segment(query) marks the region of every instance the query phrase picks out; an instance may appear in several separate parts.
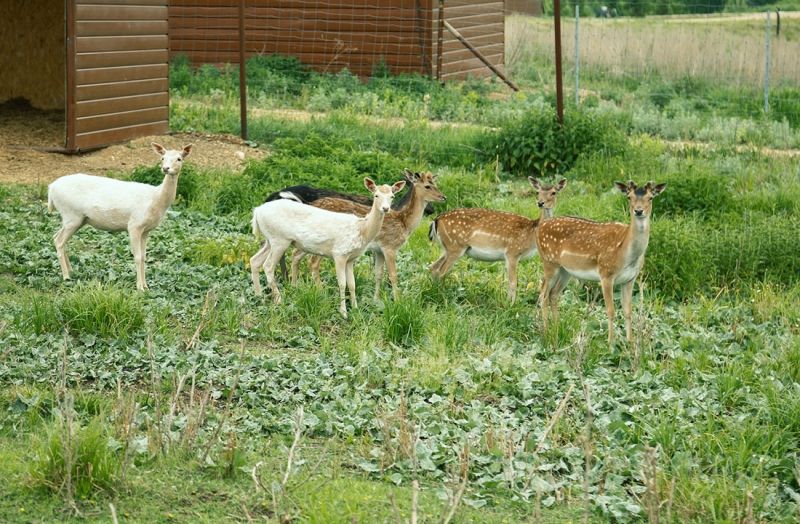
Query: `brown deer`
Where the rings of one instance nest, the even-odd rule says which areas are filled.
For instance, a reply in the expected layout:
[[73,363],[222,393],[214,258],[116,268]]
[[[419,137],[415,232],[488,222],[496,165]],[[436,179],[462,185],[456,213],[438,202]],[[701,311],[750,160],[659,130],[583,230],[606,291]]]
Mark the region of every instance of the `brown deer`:
[[[447,200],[436,185],[435,176],[431,173],[413,173],[407,170],[404,175],[411,185],[408,199],[401,208],[390,211],[385,215],[381,229],[367,249],[373,252],[374,258],[375,286],[375,299],[379,299],[385,262],[388,271],[394,298],[398,299],[399,293],[397,279],[396,258],[398,250],[404,245],[410,235],[419,225],[428,202],[441,202]],[[313,202],[313,206],[332,211],[363,216],[369,212],[369,207],[345,199],[325,197]],[[300,250],[296,250],[292,260],[291,275],[292,284],[296,283],[299,263],[306,253]],[[321,258],[314,255],[310,263],[314,281],[320,285],[319,268]]]
[[478,208],[461,208],[446,212],[432,222],[429,233],[430,241],[437,239],[445,251],[440,258],[430,266],[433,279],[440,279],[447,273],[455,262],[464,254],[474,259],[484,261],[494,261],[505,260],[509,282],[508,296],[511,302],[515,302],[517,282],[517,268],[519,260],[533,256],[537,252],[536,239],[536,231],[542,221],[551,217],[558,193],[566,186],[566,179],[561,179],[556,185],[544,185],[537,179],[529,176],[529,181],[537,192],[537,204],[541,211],[540,218],[532,219],[508,212]]
[[575,217],[561,217],[546,221],[538,228],[537,239],[544,276],[540,293],[540,300],[544,327],[547,328],[547,308],[550,308],[553,320],[557,320],[557,304],[559,296],[571,277],[587,280],[600,281],[608,318],[608,344],[613,342],[613,325],[615,312],[613,298],[614,285],[623,285],[621,300],[624,314],[627,341],[631,341],[631,306],[633,286],[642,267],[649,239],[652,200],[665,189],[666,185],[649,182],[640,188],[632,180],[626,184],[621,182],[615,182],[616,187],[629,198],[631,218],[629,224],[610,222],[598,222]]

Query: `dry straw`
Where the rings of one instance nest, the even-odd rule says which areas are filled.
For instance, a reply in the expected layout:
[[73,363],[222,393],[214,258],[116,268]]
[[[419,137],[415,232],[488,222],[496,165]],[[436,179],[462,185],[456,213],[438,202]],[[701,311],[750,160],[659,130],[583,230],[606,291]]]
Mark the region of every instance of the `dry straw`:
[[[645,76],[649,74],[659,74],[666,77],[694,76],[729,82],[737,85],[758,87],[763,84],[765,55],[764,14],[755,14],[744,19],[708,18],[688,19],[682,18],[608,19],[582,18],[580,26],[580,54],[581,68],[601,70],[617,75]],[[507,41],[506,46],[508,65],[512,68],[522,66],[527,58],[537,57],[552,60],[554,49],[552,18],[537,18],[521,16],[507,17]],[[773,33],[772,42],[770,81],[775,84],[797,85],[800,80],[800,43],[799,39],[776,38]],[[562,43],[565,62],[570,65],[574,56],[575,27],[571,17],[562,17]]]

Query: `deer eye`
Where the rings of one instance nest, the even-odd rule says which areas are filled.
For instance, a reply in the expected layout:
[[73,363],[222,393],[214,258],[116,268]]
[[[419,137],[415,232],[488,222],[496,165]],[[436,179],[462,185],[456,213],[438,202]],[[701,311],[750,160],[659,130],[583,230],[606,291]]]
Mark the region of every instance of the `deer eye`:
[[426,184],[424,187],[427,189],[431,189],[431,185],[430,184]]

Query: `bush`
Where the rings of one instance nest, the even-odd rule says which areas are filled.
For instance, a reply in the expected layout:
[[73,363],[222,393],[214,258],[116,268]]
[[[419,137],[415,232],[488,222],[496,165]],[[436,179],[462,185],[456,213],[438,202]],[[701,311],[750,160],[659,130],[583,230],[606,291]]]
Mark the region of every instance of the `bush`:
[[523,175],[548,176],[567,172],[581,156],[599,151],[606,155],[620,154],[625,149],[626,137],[619,128],[619,123],[606,116],[590,111],[578,112],[574,111],[566,113],[563,127],[558,124],[554,110],[549,107],[539,107],[531,110],[528,114],[517,120],[509,123],[495,138],[494,152],[505,169],[513,173]]
[[52,333],[56,333],[60,331],[63,325],[57,305],[51,298],[44,295],[34,294],[24,300],[19,310],[15,312],[14,318],[15,324],[23,330],[37,334]]
[[96,335],[102,337],[125,338],[143,327],[145,318],[143,299],[139,293],[133,293],[113,286],[95,283],[85,285],[81,284],[67,294],[59,304],[59,310],[63,323],[73,335]]
[[742,282],[756,282],[765,281],[791,285],[800,281],[800,238],[796,233],[800,225],[800,217],[794,216],[777,219],[769,215],[749,213],[740,218],[736,215],[725,215],[709,221],[702,221],[693,215],[655,222],[652,226],[650,242],[646,259],[645,273],[652,286],[668,297],[683,300],[721,287],[738,288]]
[[[199,176],[195,168],[188,164],[182,167],[178,183],[176,198],[176,204],[181,205],[189,205],[196,197],[200,190]],[[159,164],[151,166],[142,166],[134,168],[129,177],[129,180],[156,186],[161,184],[165,178]]]
[[387,302],[384,311],[384,335],[387,341],[394,344],[404,346],[411,346],[417,343],[421,339],[425,325],[424,318],[420,313],[423,309],[419,299],[410,297],[403,297],[400,299]]
[[69,494],[81,499],[88,498],[97,491],[111,492],[117,483],[121,461],[109,446],[110,440],[106,426],[98,416],[82,427],[76,421],[68,440],[66,438],[63,415],[59,415],[58,421],[47,428],[42,436],[36,436],[33,440],[33,458],[29,464],[29,475],[34,483],[56,492],[64,492],[68,477],[73,491]]
[[667,182],[667,189],[657,199],[654,205],[656,212],[672,215],[690,213],[699,213],[694,217],[702,219],[734,211],[735,203],[733,199],[729,181],[725,177],[710,171],[706,166],[699,166],[688,163],[685,167],[686,171],[679,173],[671,173],[661,177],[658,182]]
[[250,238],[238,237],[234,238],[226,237],[217,239],[213,238],[194,240],[185,252],[184,258],[195,264],[206,264],[218,267],[241,263],[243,267],[246,267],[252,254],[258,250],[257,244]]

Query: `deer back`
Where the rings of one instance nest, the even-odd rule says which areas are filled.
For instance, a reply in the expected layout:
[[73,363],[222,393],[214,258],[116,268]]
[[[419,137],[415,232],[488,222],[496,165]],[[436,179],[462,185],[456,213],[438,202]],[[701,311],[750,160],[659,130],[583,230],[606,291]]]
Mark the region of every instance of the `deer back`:
[[436,221],[436,231],[443,244],[486,249],[509,250],[521,252],[527,251],[535,245],[535,229],[539,223],[539,219],[531,219],[508,212],[478,208],[464,208],[453,210],[443,214]]
[[558,265],[578,276],[583,272],[592,273],[585,278],[594,278],[594,274],[600,275],[605,274],[616,274],[624,264],[625,256],[624,247],[628,234],[628,225],[615,222],[598,222],[575,217],[559,217],[544,221],[539,227],[537,234],[539,255],[543,262]]

